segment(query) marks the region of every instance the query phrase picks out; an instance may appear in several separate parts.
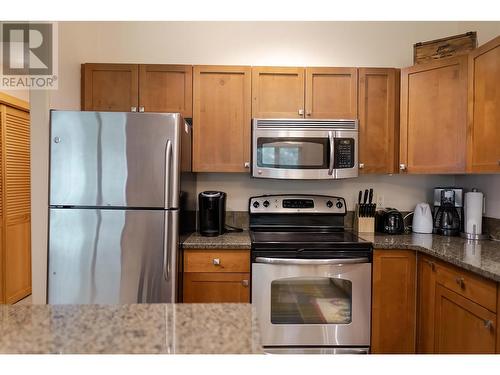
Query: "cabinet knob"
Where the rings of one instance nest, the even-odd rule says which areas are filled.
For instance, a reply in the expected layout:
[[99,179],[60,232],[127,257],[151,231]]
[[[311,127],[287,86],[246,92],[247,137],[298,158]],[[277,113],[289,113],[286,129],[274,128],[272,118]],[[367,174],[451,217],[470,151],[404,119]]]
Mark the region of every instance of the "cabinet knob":
[[250,168],[250,162],[245,162],[244,165],[245,168]]
[[137,112],[137,107],[133,106],[131,108],[131,112]]
[[247,280],[242,280],[242,281],[241,283],[243,287],[248,287],[249,285],[249,281]]
[[298,112],[299,115],[302,116],[304,115],[304,109],[299,109]]
[[216,265],[220,265],[220,259],[218,258],[214,258],[213,260],[213,264]]
[[498,164],[500,167],[500,160],[498,160]]
[[457,277],[456,280],[457,284],[461,287],[460,288],[464,289],[465,287],[464,278],[462,277]]
[[145,111],[145,107],[144,106],[140,106],[139,108],[139,112],[144,112]]
[[307,112],[306,113],[307,116],[311,116],[312,114],[313,113],[309,111]]
[[400,170],[404,171],[405,170],[407,169],[406,164],[400,164]]
[[486,329],[491,330],[493,327],[493,322],[490,320],[484,320],[484,326]]
[[425,260],[426,264],[427,262],[431,268],[432,271],[435,271],[435,263],[431,261]]
[[364,163],[359,163],[359,169],[363,169],[365,167]]

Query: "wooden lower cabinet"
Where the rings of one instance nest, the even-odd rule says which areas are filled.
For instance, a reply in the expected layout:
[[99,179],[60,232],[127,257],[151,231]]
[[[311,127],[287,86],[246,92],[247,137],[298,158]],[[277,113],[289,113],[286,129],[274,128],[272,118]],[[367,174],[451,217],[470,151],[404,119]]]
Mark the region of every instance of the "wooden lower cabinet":
[[184,276],[183,302],[188,303],[249,303],[249,287],[250,273],[185,273]]
[[415,313],[416,300],[415,296],[416,288],[416,252],[411,250],[375,250],[373,260],[373,278],[371,350],[373,354],[415,353],[415,326],[416,322]]
[[441,354],[491,354],[495,353],[495,344],[496,314],[488,310],[468,299],[463,297],[440,284],[437,284],[435,292],[434,341],[434,352]]
[[418,312],[417,335],[417,353],[430,354],[434,353],[439,354],[451,353],[462,354],[483,354],[494,353],[496,349],[497,321],[497,284],[449,264],[425,255],[419,255],[418,264]]
[[183,259],[183,296],[182,301],[186,303],[250,303],[250,254],[248,250],[209,249],[190,250],[184,250]]

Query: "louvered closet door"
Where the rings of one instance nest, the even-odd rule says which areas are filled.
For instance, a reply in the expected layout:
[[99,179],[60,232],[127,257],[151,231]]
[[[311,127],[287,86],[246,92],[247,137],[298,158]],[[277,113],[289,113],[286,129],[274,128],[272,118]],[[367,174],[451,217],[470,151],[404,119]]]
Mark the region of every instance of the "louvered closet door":
[[3,201],[3,139],[3,135],[5,112],[5,106],[0,104],[0,304],[5,303],[5,270],[5,263],[3,233],[4,216]]
[[5,298],[7,303],[13,303],[23,298],[31,293],[31,249],[30,226],[30,140],[29,113],[9,107],[4,107],[5,112],[3,116],[2,133],[3,150],[2,154],[3,176],[3,190],[4,234],[6,279],[5,284]]

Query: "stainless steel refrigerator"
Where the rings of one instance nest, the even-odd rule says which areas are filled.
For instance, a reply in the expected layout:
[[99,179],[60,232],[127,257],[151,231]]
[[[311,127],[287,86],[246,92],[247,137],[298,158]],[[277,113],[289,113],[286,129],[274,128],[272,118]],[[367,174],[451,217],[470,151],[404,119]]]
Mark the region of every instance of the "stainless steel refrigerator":
[[[107,304],[175,302],[177,293],[178,251],[182,197],[180,188],[182,172],[190,172],[191,130],[180,114],[58,111],[50,111],[50,162],[48,273],[48,304]],[[188,165],[183,165],[181,155],[188,155]]]

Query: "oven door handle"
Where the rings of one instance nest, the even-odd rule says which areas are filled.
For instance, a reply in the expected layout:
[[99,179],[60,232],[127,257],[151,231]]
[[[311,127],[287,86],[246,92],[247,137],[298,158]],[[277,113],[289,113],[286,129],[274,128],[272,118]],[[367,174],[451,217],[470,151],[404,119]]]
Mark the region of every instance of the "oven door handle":
[[255,258],[256,263],[272,264],[289,265],[337,265],[350,264],[365,263],[369,263],[369,258],[365,257],[360,258],[332,259],[292,259],[276,258],[260,257]]
[[328,175],[333,175],[334,167],[334,132],[332,131],[328,131],[328,135],[330,152],[330,157],[329,166]]

